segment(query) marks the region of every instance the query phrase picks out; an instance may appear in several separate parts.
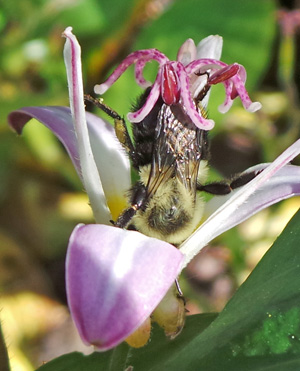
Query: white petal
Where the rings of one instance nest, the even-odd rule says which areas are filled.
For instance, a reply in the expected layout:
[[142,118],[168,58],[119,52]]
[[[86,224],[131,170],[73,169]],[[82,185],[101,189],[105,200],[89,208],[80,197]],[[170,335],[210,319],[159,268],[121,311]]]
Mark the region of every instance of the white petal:
[[78,145],[81,169],[81,172],[85,188],[89,197],[95,220],[99,223],[106,223],[111,218],[109,210],[106,204],[106,200],[96,164],[94,160],[89,138],[85,114],[83,84],[81,66],[81,51],[80,46],[76,38],[72,33],[72,28],[68,27],[62,35],[66,37],[66,41],[64,51],[64,55],[67,72],[69,91],[70,104]]
[[177,56],[177,60],[185,66],[197,58],[197,50],[194,41],[191,39],[187,39],[182,45],[179,50]]
[[223,43],[223,39],[221,36],[217,35],[211,35],[201,40],[197,46],[197,59],[206,58],[215,59],[220,60],[222,51]]
[[[197,59],[203,59],[201,58],[210,59],[214,59],[218,60],[221,58],[223,43],[223,38],[218,35],[211,35],[201,40],[197,47]],[[198,95],[205,85],[207,81],[207,77],[208,76],[204,75],[197,78],[195,82],[192,81],[192,91],[194,96]],[[210,95],[210,90],[204,98],[201,103],[205,109],[207,108]]]
[[112,125],[104,121],[94,115],[87,112],[86,115],[89,126],[89,132],[92,149],[94,157],[102,183],[106,198],[108,199],[117,198],[117,199],[124,198],[124,196],[131,186],[130,165],[129,159],[117,138]]

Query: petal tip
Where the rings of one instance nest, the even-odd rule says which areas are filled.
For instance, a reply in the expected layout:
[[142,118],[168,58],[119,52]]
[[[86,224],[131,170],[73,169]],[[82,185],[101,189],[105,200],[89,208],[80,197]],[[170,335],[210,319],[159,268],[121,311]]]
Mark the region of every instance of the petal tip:
[[197,59],[204,58],[220,59],[222,51],[223,43],[223,39],[221,36],[217,35],[211,35],[201,40],[197,46]]
[[261,109],[262,108],[262,104],[259,102],[253,102],[247,107],[247,111],[251,112],[252,113],[257,111]]
[[94,90],[95,94],[103,95],[101,94],[103,94],[108,90],[109,86],[107,84],[103,83],[104,84],[98,84],[94,86]]
[[186,65],[196,58],[197,54],[197,50],[193,39],[189,38],[183,43],[178,52],[177,56],[177,60],[183,64],[184,65]]
[[137,123],[141,121],[140,117],[135,113],[137,112],[129,112],[127,115],[127,119],[132,123]]
[[70,26],[68,26],[64,31],[62,34],[63,37],[67,37],[71,35],[72,33],[73,28]]

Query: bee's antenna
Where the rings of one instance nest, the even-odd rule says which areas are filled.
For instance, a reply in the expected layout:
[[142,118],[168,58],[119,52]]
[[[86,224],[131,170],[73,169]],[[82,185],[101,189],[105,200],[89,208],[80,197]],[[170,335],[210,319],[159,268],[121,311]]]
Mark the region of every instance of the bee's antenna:
[[121,120],[121,118],[119,114],[104,103],[102,98],[98,100],[91,96],[86,94],[85,96],[84,94],[84,99],[90,102],[102,110],[109,116],[115,120]]

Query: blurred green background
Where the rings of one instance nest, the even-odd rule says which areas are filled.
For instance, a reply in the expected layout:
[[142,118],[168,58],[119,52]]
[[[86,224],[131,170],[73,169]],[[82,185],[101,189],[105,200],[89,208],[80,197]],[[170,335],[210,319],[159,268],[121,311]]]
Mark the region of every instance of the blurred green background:
[[[218,114],[217,107],[225,99],[222,87],[214,89],[210,100],[209,114],[216,122],[216,127],[211,133],[212,144],[211,179],[227,177],[258,163],[271,161],[299,137],[299,34],[296,28],[288,35],[283,33],[278,23],[277,10],[283,8],[287,10],[297,9],[298,1],[248,0],[126,0],[19,0],[9,1],[1,0],[0,5],[0,256],[0,316],[13,370],[28,371],[65,352],[76,350],[92,351],[83,347],[72,326],[66,306],[64,282],[64,257],[69,236],[76,223],[93,221],[81,184],[63,148],[50,132],[33,120],[27,125],[21,139],[8,128],[6,116],[11,111],[24,106],[51,105],[68,105],[68,94],[63,57],[64,40],[61,35],[66,26],[71,26],[81,45],[85,89],[86,93],[93,93],[93,86],[103,81],[113,67],[135,49],[157,48],[174,60],[181,44],[190,36],[197,43],[209,34],[218,34],[224,37],[223,61],[229,63],[237,62],[244,65],[248,73],[247,87],[253,100],[261,100],[264,109],[255,114],[248,114],[237,101],[227,115]],[[221,310],[236,288],[244,280],[299,206],[298,197],[264,211],[218,239],[189,265],[182,283],[190,313]],[[141,90],[134,82],[133,69],[129,69],[104,96],[106,103],[125,116]],[[155,63],[146,70],[146,76],[153,81],[156,67]]]

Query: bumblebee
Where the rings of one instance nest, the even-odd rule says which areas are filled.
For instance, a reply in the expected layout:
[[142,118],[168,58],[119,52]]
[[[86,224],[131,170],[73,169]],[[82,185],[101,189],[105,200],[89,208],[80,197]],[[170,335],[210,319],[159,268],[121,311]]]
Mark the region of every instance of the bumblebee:
[[[222,195],[229,193],[234,189],[250,181],[257,174],[247,173],[235,178],[230,182],[217,182],[205,184],[207,177],[209,154],[208,132],[195,126],[178,105],[166,105],[160,97],[146,117],[140,122],[132,125],[133,142],[130,136],[124,119],[102,102],[88,95],[84,98],[96,105],[114,119],[116,136],[129,156],[133,167],[138,171],[140,179],[129,191],[129,207],[125,209],[113,224],[117,227],[137,230],[145,235],[163,240],[176,246],[183,242],[197,227],[202,217],[204,203],[199,191],[213,194]],[[195,100],[195,104],[203,116],[206,115],[201,103],[208,90],[205,86]],[[136,111],[143,106],[150,91],[148,87],[139,99],[133,110]]]

